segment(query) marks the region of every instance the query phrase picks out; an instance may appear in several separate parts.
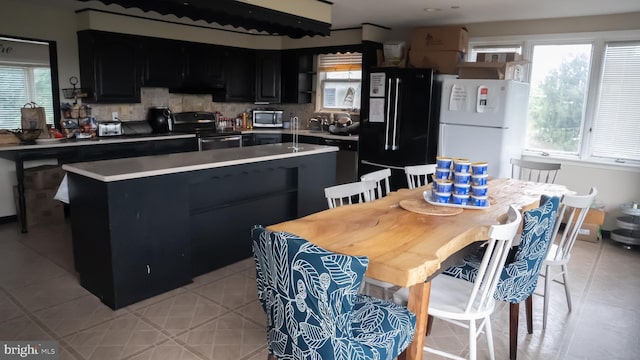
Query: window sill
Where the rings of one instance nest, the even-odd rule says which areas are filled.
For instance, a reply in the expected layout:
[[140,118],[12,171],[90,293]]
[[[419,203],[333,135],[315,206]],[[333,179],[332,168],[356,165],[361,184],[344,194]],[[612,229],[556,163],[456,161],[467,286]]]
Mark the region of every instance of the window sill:
[[592,159],[580,159],[576,156],[570,156],[568,155],[564,156],[557,154],[551,154],[547,156],[542,156],[539,152],[524,151],[521,157],[525,160],[531,160],[545,162],[560,162],[564,164],[589,168],[608,169],[621,171],[640,172],[640,163],[631,161],[624,163],[619,163],[612,161]]

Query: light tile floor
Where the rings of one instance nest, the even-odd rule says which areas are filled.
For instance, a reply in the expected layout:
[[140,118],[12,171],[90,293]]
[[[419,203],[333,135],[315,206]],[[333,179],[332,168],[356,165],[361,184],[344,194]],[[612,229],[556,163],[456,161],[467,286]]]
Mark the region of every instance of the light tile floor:
[[[192,284],[118,310],[113,311],[80,286],[73,268],[70,228],[68,223],[37,228],[26,234],[20,234],[18,223],[0,224],[0,340],[54,340],[59,342],[61,359],[133,359],[140,360],[265,359],[267,355],[264,326],[265,316],[256,299],[255,278],[252,259],[247,259],[196,278]],[[542,332],[542,297],[534,297],[534,333],[527,336],[524,312],[521,308],[518,359],[638,359],[640,352],[640,250],[623,248],[608,239],[597,243],[577,242],[570,265],[574,310],[569,314],[561,285],[553,284],[548,328]],[[466,330],[436,320],[428,344],[464,356],[468,355]],[[500,303],[494,314],[493,325],[497,359],[508,359],[508,305]],[[486,343],[482,337],[479,341],[478,359],[489,359]],[[426,352],[424,358],[438,358]]]

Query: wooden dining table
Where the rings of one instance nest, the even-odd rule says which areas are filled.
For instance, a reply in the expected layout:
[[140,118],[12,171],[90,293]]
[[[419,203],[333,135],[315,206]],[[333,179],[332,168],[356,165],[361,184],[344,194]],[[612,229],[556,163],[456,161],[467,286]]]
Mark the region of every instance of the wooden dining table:
[[[488,239],[488,231],[491,225],[500,223],[505,218],[509,205],[514,205],[523,211],[537,207],[541,194],[560,196],[570,191],[563,185],[529,182],[512,179],[493,179],[488,182],[489,207],[481,209],[455,208],[448,207],[441,213],[436,210],[440,207],[426,203],[422,192],[431,191],[431,184],[415,189],[402,189],[389,193],[386,197],[365,203],[343,206],[323,211],[301,218],[269,226],[270,231],[284,231],[298,235],[319,246],[334,252],[350,255],[364,255],[370,259],[366,275],[371,278],[394,284],[401,287],[409,287],[409,297],[407,307],[416,314],[416,334],[410,346],[400,355],[399,359],[422,359],[423,347],[427,326],[430,283],[427,279],[437,273],[444,261],[472,243]],[[414,209],[407,204],[420,205],[423,201],[426,209]],[[447,211],[452,210],[462,211],[453,215]]]

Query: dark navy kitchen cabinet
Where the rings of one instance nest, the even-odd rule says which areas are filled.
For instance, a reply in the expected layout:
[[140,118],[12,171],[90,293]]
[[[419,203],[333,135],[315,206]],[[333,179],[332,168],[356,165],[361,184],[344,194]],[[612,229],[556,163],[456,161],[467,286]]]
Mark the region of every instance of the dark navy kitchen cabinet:
[[258,50],[256,53],[256,75],[255,79],[256,95],[255,100],[256,102],[279,103],[281,102],[281,52],[277,50]]
[[77,32],[79,55],[81,86],[90,89],[90,96],[83,100],[87,102],[106,103],[140,103],[140,89],[142,77],[142,48],[140,39],[136,36],[89,30]]
[[144,42],[144,74],[143,85],[148,86],[167,87],[172,88],[181,86],[185,73],[185,66],[182,55],[183,49],[181,42],[170,40],[154,38],[146,38]]
[[255,97],[254,93],[255,75],[255,50],[242,48],[228,47],[221,47],[219,56],[223,58],[224,79],[226,87],[224,92],[219,94],[214,94],[214,101],[239,102],[253,102]]

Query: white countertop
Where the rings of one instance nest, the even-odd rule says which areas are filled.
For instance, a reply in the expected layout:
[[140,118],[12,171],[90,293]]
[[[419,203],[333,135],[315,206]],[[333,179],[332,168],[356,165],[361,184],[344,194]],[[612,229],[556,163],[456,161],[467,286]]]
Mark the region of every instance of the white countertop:
[[339,147],[307,144],[300,144],[300,148],[297,152],[292,149],[293,143],[283,143],[237,148],[210,150],[199,152],[189,152],[160,155],[67,164],[62,167],[66,171],[105,182],[125,180],[199,170],[251,163],[339,151]]
[[[317,131],[307,130],[300,130],[298,134],[302,136],[311,136],[329,139],[341,140],[350,141],[359,141],[359,135],[335,135],[328,132]],[[289,129],[257,129],[255,128],[251,130],[243,130],[242,133],[245,134],[249,134],[253,133],[258,134],[264,133],[265,134],[292,134],[292,131]]]
[[39,149],[59,147],[82,146],[106,144],[123,143],[131,142],[150,141],[166,140],[186,138],[195,138],[195,134],[164,134],[156,135],[150,134],[147,136],[125,136],[101,137],[90,139],[80,139],[66,140],[68,139],[52,140],[47,139],[42,143],[38,143],[31,145],[22,145],[0,146],[0,151],[9,151],[20,150]]

